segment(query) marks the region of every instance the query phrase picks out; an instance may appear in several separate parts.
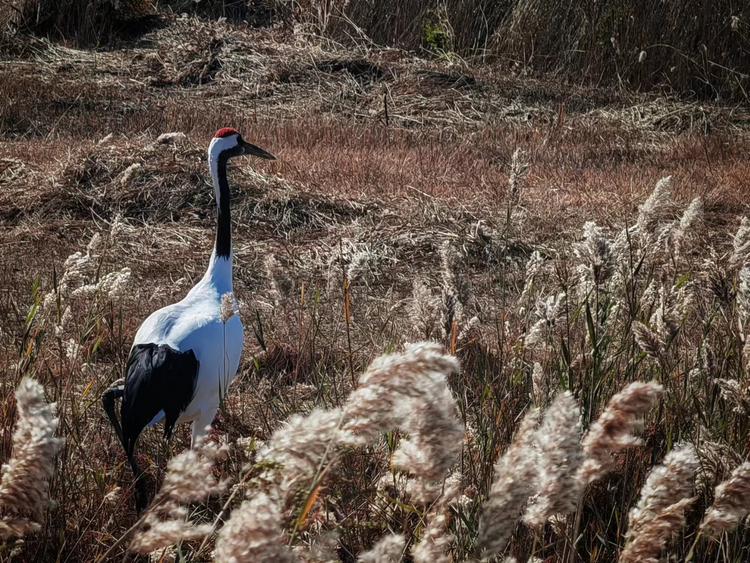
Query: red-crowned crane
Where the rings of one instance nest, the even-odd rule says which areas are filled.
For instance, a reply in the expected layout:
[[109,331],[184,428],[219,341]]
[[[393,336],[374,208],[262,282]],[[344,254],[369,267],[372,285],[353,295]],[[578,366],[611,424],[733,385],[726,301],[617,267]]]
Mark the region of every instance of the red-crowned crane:
[[[222,319],[222,296],[232,293],[233,256],[231,235],[230,194],[227,178],[227,162],[232,157],[247,155],[274,160],[272,155],[260,148],[243,140],[239,132],[231,128],[222,128],[215,135],[208,148],[208,160],[218,211],[215,245],[206,273],[182,301],[157,310],[146,319],[137,331],[127,363],[124,384],[107,390],[102,398],[104,408],[122,444],[135,476],[137,509],[140,513],[147,505],[147,496],[140,470],[134,458],[134,450],[137,439],[145,427],[164,420],[164,436],[168,440],[176,423],[192,422],[192,447],[198,438],[205,434],[217,411],[221,398],[237,372],[243,344],[243,328],[238,314]],[[122,397],[120,424],[115,413],[115,401]]]

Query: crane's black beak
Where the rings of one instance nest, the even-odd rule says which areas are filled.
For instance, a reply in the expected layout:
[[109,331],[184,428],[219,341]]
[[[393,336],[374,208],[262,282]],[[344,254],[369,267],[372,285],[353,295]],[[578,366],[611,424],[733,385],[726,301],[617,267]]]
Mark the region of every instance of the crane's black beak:
[[241,146],[243,150],[243,154],[248,155],[254,156],[265,159],[271,160],[275,160],[275,157],[261,148],[242,140],[241,142]]

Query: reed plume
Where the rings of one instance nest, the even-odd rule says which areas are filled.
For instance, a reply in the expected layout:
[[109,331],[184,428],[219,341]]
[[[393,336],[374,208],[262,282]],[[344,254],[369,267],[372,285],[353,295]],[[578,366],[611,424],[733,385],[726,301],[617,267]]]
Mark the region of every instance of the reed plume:
[[555,328],[565,317],[565,313],[566,293],[561,293],[557,295],[551,295],[544,299],[537,300],[536,311],[537,320],[532,326],[524,340],[525,345],[532,348],[537,346],[547,340]]
[[665,217],[671,198],[671,190],[672,176],[667,176],[659,180],[649,197],[639,208],[639,213],[637,221],[637,231],[639,236],[645,241],[651,240],[656,232],[659,225]]
[[529,164],[526,152],[518,147],[513,153],[511,160],[511,172],[509,178],[509,192],[508,196],[509,212],[518,204],[520,196],[520,188],[522,183],[528,172]]
[[656,563],[667,540],[682,528],[685,522],[684,510],[696,499],[691,498],[695,477],[699,463],[693,447],[685,444],[676,447],[666,457],[663,464],[652,469],[643,487],[638,504],[630,512],[628,531],[626,535],[628,543],[620,559],[620,563],[652,562]]
[[226,323],[228,321],[235,315],[239,313],[239,307],[235,298],[233,292],[228,292],[221,295],[220,315],[220,319],[222,323]]
[[447,517],[443,514],[433,514],[428,515],[428,524],[423,528],[420,540],[416,545],[412,547],[411,553],[414,563],[449,563],[451,559],[448,553],[449,546],[453,538],[452,534],[447,530]]
[[738,313],[741,325],[745,325],[750,317],[750,266],[743,266],[740,270],[737,277],[738,284],[736,297],[738,308]]
[[680,220],[673,233],[673,238],[677,252],[682,255],[684,248],[692,233],[694,233],[703,218],[703,200],[699,197],[695,197],[685,210]]
[[48,493],[49,482],[53,475],[55,466],[55,456],[63,443],[62,439],[55,437],[59,420],[55,417],[56,403],[46,403],[42,386],[33,379],[24,378],[15,393],[18,416],[17,426],[13,436],[13,452],[9,461],[2,466],[2,481],[0,485],[0,503],[6,515],[0,521],[0,537],[20,536],[39,530],[40,524],[30,520],[25,515],[29,515],[36,520],[41,520],[47,510],[55,506]]
[[714,501],[707,511],[701,524],[701,531],[712,537],[718,537],[722,532],[734,529],[744,517],[750,513],[750,462],[745,462],[733,471],[729,479],[719,484],[715,490]]
[[639,445],[640,441],[631,434],[642,426],[642,417],[661,396],[663,389],[661,385],[653,381],[648,383],[636,382],[632,383],[611,399],[603,412],[592,426],[581,444],[587,457],[579,472],[578,480],[588,484],[602,477],[615,466],[611,454],[627,447]]
[[199,441],[194,447],[171,459],[167,465],[167,474],[159,491],[151,506],[139,521],[137,530],[129,546],[130,550],[137,553],[147,554],[172,545],[181,540],[201,539],[213,531],[212,525],[196,525],[188,521],[188,505],[193,502],[201,502],[226,489],[226,483],[215,481],[212,472],[215,459],[220,455],[219,449]]
[[537,483],[537,494],[527,509],[523,519],[524,523],[536,527],[543,526],[550,517],[558,513],[567,514],[574,511],[581,493],[581,487],[575,478],[583,461],[583,457],[580,447],[580,411],[570,392],[565,392],[558,395],[548,409],[543,421],[535,435],[535,441],[538,454],[537,468],[538,472]]
[[459,254],[449,241],[445,241],[440,247],[441,267],[442,302],[441,321],[444,337],[451,335],[454,323],[460,327],[464,324],[464,309],[468,302],[471,290],[469,282],[464,275],[461,267]]
[[742,218],[740,226],[735,234],[733,238],[733,249],[729,259],[729,269],[735,271],[740,269],[747,264],[750,257],[750,219],[746,216]]
[[361,554],[358,558],[359,563],[400,563],[405,547],[405,539],[402,535],[388,534],[383,537],[369,550]]
[[524,287],[518,301],[523,305],[531,295],[534,289],[534,285],[538,276],[542,271],[545,261],[539,251],[535,250],[531,255],[526,265]]
[[455,462],[463,447],[463,428],[456,415],[456,405],[447,383],[446,376],[459,371],[459,365],[455,358],[444,354],[440,345],[430,342],[408,344],[403,354],[383,355],[373,361],[360,379],[360,385],[350,396],[344,410],[347,420],[344,429],[368,441],[397,427],[409,435],[403,438],[392,459],[393,465],[414,474],[417,482],[423,488],[415,487],[413,493],[425,500],[436,492],[431,483],[443,482],[451,465]]
[[412,297],[408,309],[409,317],[414,324],[413,331],[420,339],[430,339],[436,332],[435,328],[440,317],[440,301],[437,297],[433,296],[429,286],[424,279],[418,278],[413,281]]
[[665,344],[661,337],[654,331],[639,321],[633,321],[632,326],[633,337],[640,348],[648,355],[657,359],[661,358],[665,348]]
[[295,563],[300,561],[284,543],[285,535],[283,531],[284,519],[278,499],[263,492],[257,492],[252,499],[244,501],[239,507],[233,510],[229,519],[219,532],[214,553],[216,563],[256,563],[260,562]]
[[532,491],[536,490],[537,474],[537,456],[533,444],[535,431],[538,425],[538,409],[532,409],[526,415],[521,423],[514,439],[505,454],[500,457],[494,467],[494,478],[480,518],[478,535],[475,546],[482,558],[491,558],[502,551],[512,533],[524,505]]
[[652,519],[644,529],[639,532],[626,547],[619,558],[619,563],[657,563],[661,562],[660,555],[668,539],[678,532],[685,524],[685,511],[694,502],[694,498],[685,498],[677,501],[666,508]]
[[584,224],[584,236],[583,241],[575,245],[574,250],[578,258],[582,261],[584,280],[592,282],[597,286],[602,285],[611,278],[615,271],[615,259],[611,245],[601,229],[593,222],[589,221]]
[[259,453],[259,461],[269,463],[273,466],[277,466],[279,470],[266,472],[266,478],[275,483],[282,498],[290,498],[294,493],[298,485],[308,486],[324,462],[342,445],[361,445],[365,443],[363,439],[355,436],[351,431],[341,428],[344,416],[342,409],[322,410],[317,408],[306,416],[294,415],[281,428],[276,431]]

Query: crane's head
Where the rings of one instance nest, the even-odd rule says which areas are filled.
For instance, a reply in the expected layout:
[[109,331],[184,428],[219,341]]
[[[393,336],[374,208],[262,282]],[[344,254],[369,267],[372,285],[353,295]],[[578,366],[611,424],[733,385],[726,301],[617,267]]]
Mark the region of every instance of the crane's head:
[[243,140],[240,134],[236,129],[226,127],[218,130],[211,142],[209,149],[209,157],[214,160],[219,160],[220,157],[227,158],[244,155],[250,155],[265,159],[275,160],[274,156],[262,149],[254,145]]

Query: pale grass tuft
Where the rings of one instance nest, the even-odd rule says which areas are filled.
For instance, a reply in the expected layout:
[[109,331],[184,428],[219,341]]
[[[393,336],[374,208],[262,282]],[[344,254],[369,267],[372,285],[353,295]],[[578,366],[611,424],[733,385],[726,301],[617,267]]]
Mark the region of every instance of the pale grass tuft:
[[413,325],[413,332],[421,339],[430,339],[436,332],[436,326],[440,317],[440,301],[437,297],[433,295],[427,282],[424,279],[418,278],[413,281],[412,297],[408,309],[409,317]]
[[684,511],[696,500],[691,497],[694,486],[695,476],[699,463],[693,447],[689,445],[681,445],[672,450],[664,460],[664,465],[655,467],[649,475],[643,487],[638,504],[630,511],[629,526],[626,536],[628,543],[620,558],[620,563],[652,562],[656,563],[667,541],[685,525]]
[[583,461],[583,457],[580,447],[580,411],[570,392],[563,392],[558,395],[550,406],[539,429],[535,432],[535,441],[538,453],[537,465],[538,475],[537,494],[524,515],[523,520],[526,524],[535,527],[543,526],[549,518],[558,513],[569,514],[575,510],[581,491],[581,487],[575,478]]
[[454,323],[460,327],[464,322],[464,308],[468,301],[470,293],[470,286],[468,281],[462,273],[461,260],[458,252],[449,241],[445,241],[440,247],[441,267],[442,302],[441,321],[444,338],[452,333]]
[[580,470],[578,478],[583,484],[588,484],[602,477],[615,466],[611,454],[627,447],[639,445],[640,441],[631,434],[642,426],[642,418],[663,393],[662,385],[652,381],[647,383],[637,382],[632,383],[611,399],[604,411],[592,426],[581,444],[587,458]]
[[639,534],[650,521],[672,504],[682,499],[690,496],[694,488],[694,478],[699,465],[698,459],[692,446],[687,444],[682,444],[676,446],[665,458],[663,464],[652,469],[642,489],[639,502],[630,512],[629,520],[628,537],[632,538]]
[[575,253],[583,262],[585,277],[585,281],[590,281],[599,287],[611,278],[615,271],[615,260],[611,245],[601,229],[593,222],[589,221],[584,224],[584,240],[574,246]]
[[535,283],[537,278],[542,271],[544,266],[545,260],[538,250],[535,250],[531,255],[526,265],[524,287],[520,296],[519,301],[523,306],[532,294],[535,287]]
[[166,144],[174,144],[179,141],[183,141],[187,138],[184,132],[169,132],[159,135],[153,145]]
[[0,487],[0,503],[6,515],[0,522],[0,537],[19,536],[40,529],[38,524],[27,519],[22,515],[30,515],[37,520],[41,520],[45,512],[55,506],[48,494],[49,482],[53,475],[55,466],[55,455],[62,445],[63,440],[55,436],[59,421],[55,417],[56,403],[46,403],[42,386],[31,378],[24,378],[15,393],[18,416],[18,422],[13,437],[13,453],[8,463],[2,466],[2,483]]
[[193,502],[200,502],[226,489],[226,483],[217,483],[212,474],[215,459],[219,456],[219,450],[215,446],[205,445],[199,440],[194,448],[186,451],[171,459],[167,465],[167,474],[161,487],[149,510],[139,520],[137,529],[128,549],[143,555],[172,545],[181,540],[200,539],[211,533],[214,528],[210,525],[195,525],[188,521],[188,512],[187,505]]
[[720,378],[716,378],[712,380],[719,387],[721,396],[728,404],[732,406],[732,412],[742,414],[746,412],[750,403],[748,400],[748,389],[743,389],[738,381]]
[[412,559],[414,563],[449,563],[451,560],[448,552],[451,544],[454,538],[447,528],[448,523],[447,518],[444,514],[432,514],[428,516],[428,524],[423,528],[420,540],[411,550]]
[[124,187],[128,187],[131,183],[140,173],[142,169],[141,163],[136,162],[127,167],[118,177],[116,180],[117,183]]
[[494,478],[479,523],[479,531],[476,546],[483,558],[491,558],[503,550],[521,513],[521,509],[531,493],[536,489],[537,473],[537,457],[533,445],[534,434],[538,424],[538,409],[532,409],[526,415],[521,423],[513,441],[504,455],[499,458],[494,468]]
[[284,543],[285,536],[283,532],[284,518],[278,501],[265,493],[259,492],[250,500],[246,500],[237,508],[233,510],[230,517],[218,534],[214,556],[215,563],[258,563],[262,562],[291,563],[300,561]]
[[423,485],[421,495],[419,487],[413,488],[418,500],[426,500],[436,492],[431,483],[442,482],[451,466],[455,462],[463,447],[463,428],[456,415],[456,403],[447,385],[447,376],[460,370],[455,357],[443,355],[441,346],[431,341],[407,345],[403,354],[383,355],[373,361],[360,379],[360,385],[350,396],[344,411],[348,420],[344,428],[369,441],[395,428],[399,428],[409,436],[403,438],[392,459],[393,465],[415,474],[417,484]]
[[648,355],[657,359],[661,358],[663,353],[665,344],[657,333],[639,321],[633,321],[632,326],[633,335],[639,347]]
[[70,307],[66,306],[59,323],[55,327],[55,336],[58,338],[62,338],[68,331],[72,323],[72,313]]
[[750,513],[750,462],[745,462],[733,471],[729,479],[719,484],[715,490],[714,502],[707,511],[701,525],[701,530],[712,537],[717,537],[723,532],[732,530],[739,524],[742,519]]
[[565,315],[566,293],[561,293],[557,295],[550,295],[545,299],[538,300],[536,306],[536,314],[537,320],[529,331],[524,340],[525,345],[532,348],[537,346],[542,343],[547,341],[555,327],[564,319]]
[[294,493],[297,485],[308,486],[321,465],[338,445],[360,445],[365,443],[350,431],[342,428],[343,414],[342,409],[324,410],[317,409],[305,416],[295,414],[279,429],[275,432],[269,441],[259,453],[259,460],[280,465],[280,471],[269,477],[275,480],[279,490],[285,498]]
[[221,295],[220,318],[222,323],[228,322],[234,315],[239,314],[239,308],[233,292],[228,292]]
[[548,378],[540,362],[534,362],[532,373],[532,390],[534,402],[536,406],[542,406],[546,399],[549,385],[548,384]]
[[511,172],[509,178],[509,190],[508,201],[510,209],[518,204],[520,193],[520,186],[528,172],[529,164],[526,152],[517,147],[512,156],[511,163]]
[[685,210],[674,232],[674,240],[678,253],[682,253],[688,240],[703,219],[703,200],[699,197],[695,197]]
[[736,297],[738,308],[738,313],[741,325],[746,324],[750,318],[750,266],[743,266],[739,271],[737,280],[738,284]]
[[639,532],[626,547],[619,558],[618,563],[659,563],[661,553],[667,540],[676,534],[685,524],[685,510],[694,503],[693,497],[680,500],[669,506],[651,520],[645,528]]
[[748,263],[750,256],[750,219],[747,217],[743,217],[740,226],[733,238],[733,250],[729,260],[729,270],[738,270]]
[[361,563],[400,563],[405,547],[405,539],[402,535],[388,534],[375,543],[371,549],[361,554],[357,560]]
[[655,232],[659,224],[663,219],[671,199],[671,190],[672,176],[667,176],[659,180],[649,197],[639,208],[639,213],[637,222],[639,236],[652,236]]

